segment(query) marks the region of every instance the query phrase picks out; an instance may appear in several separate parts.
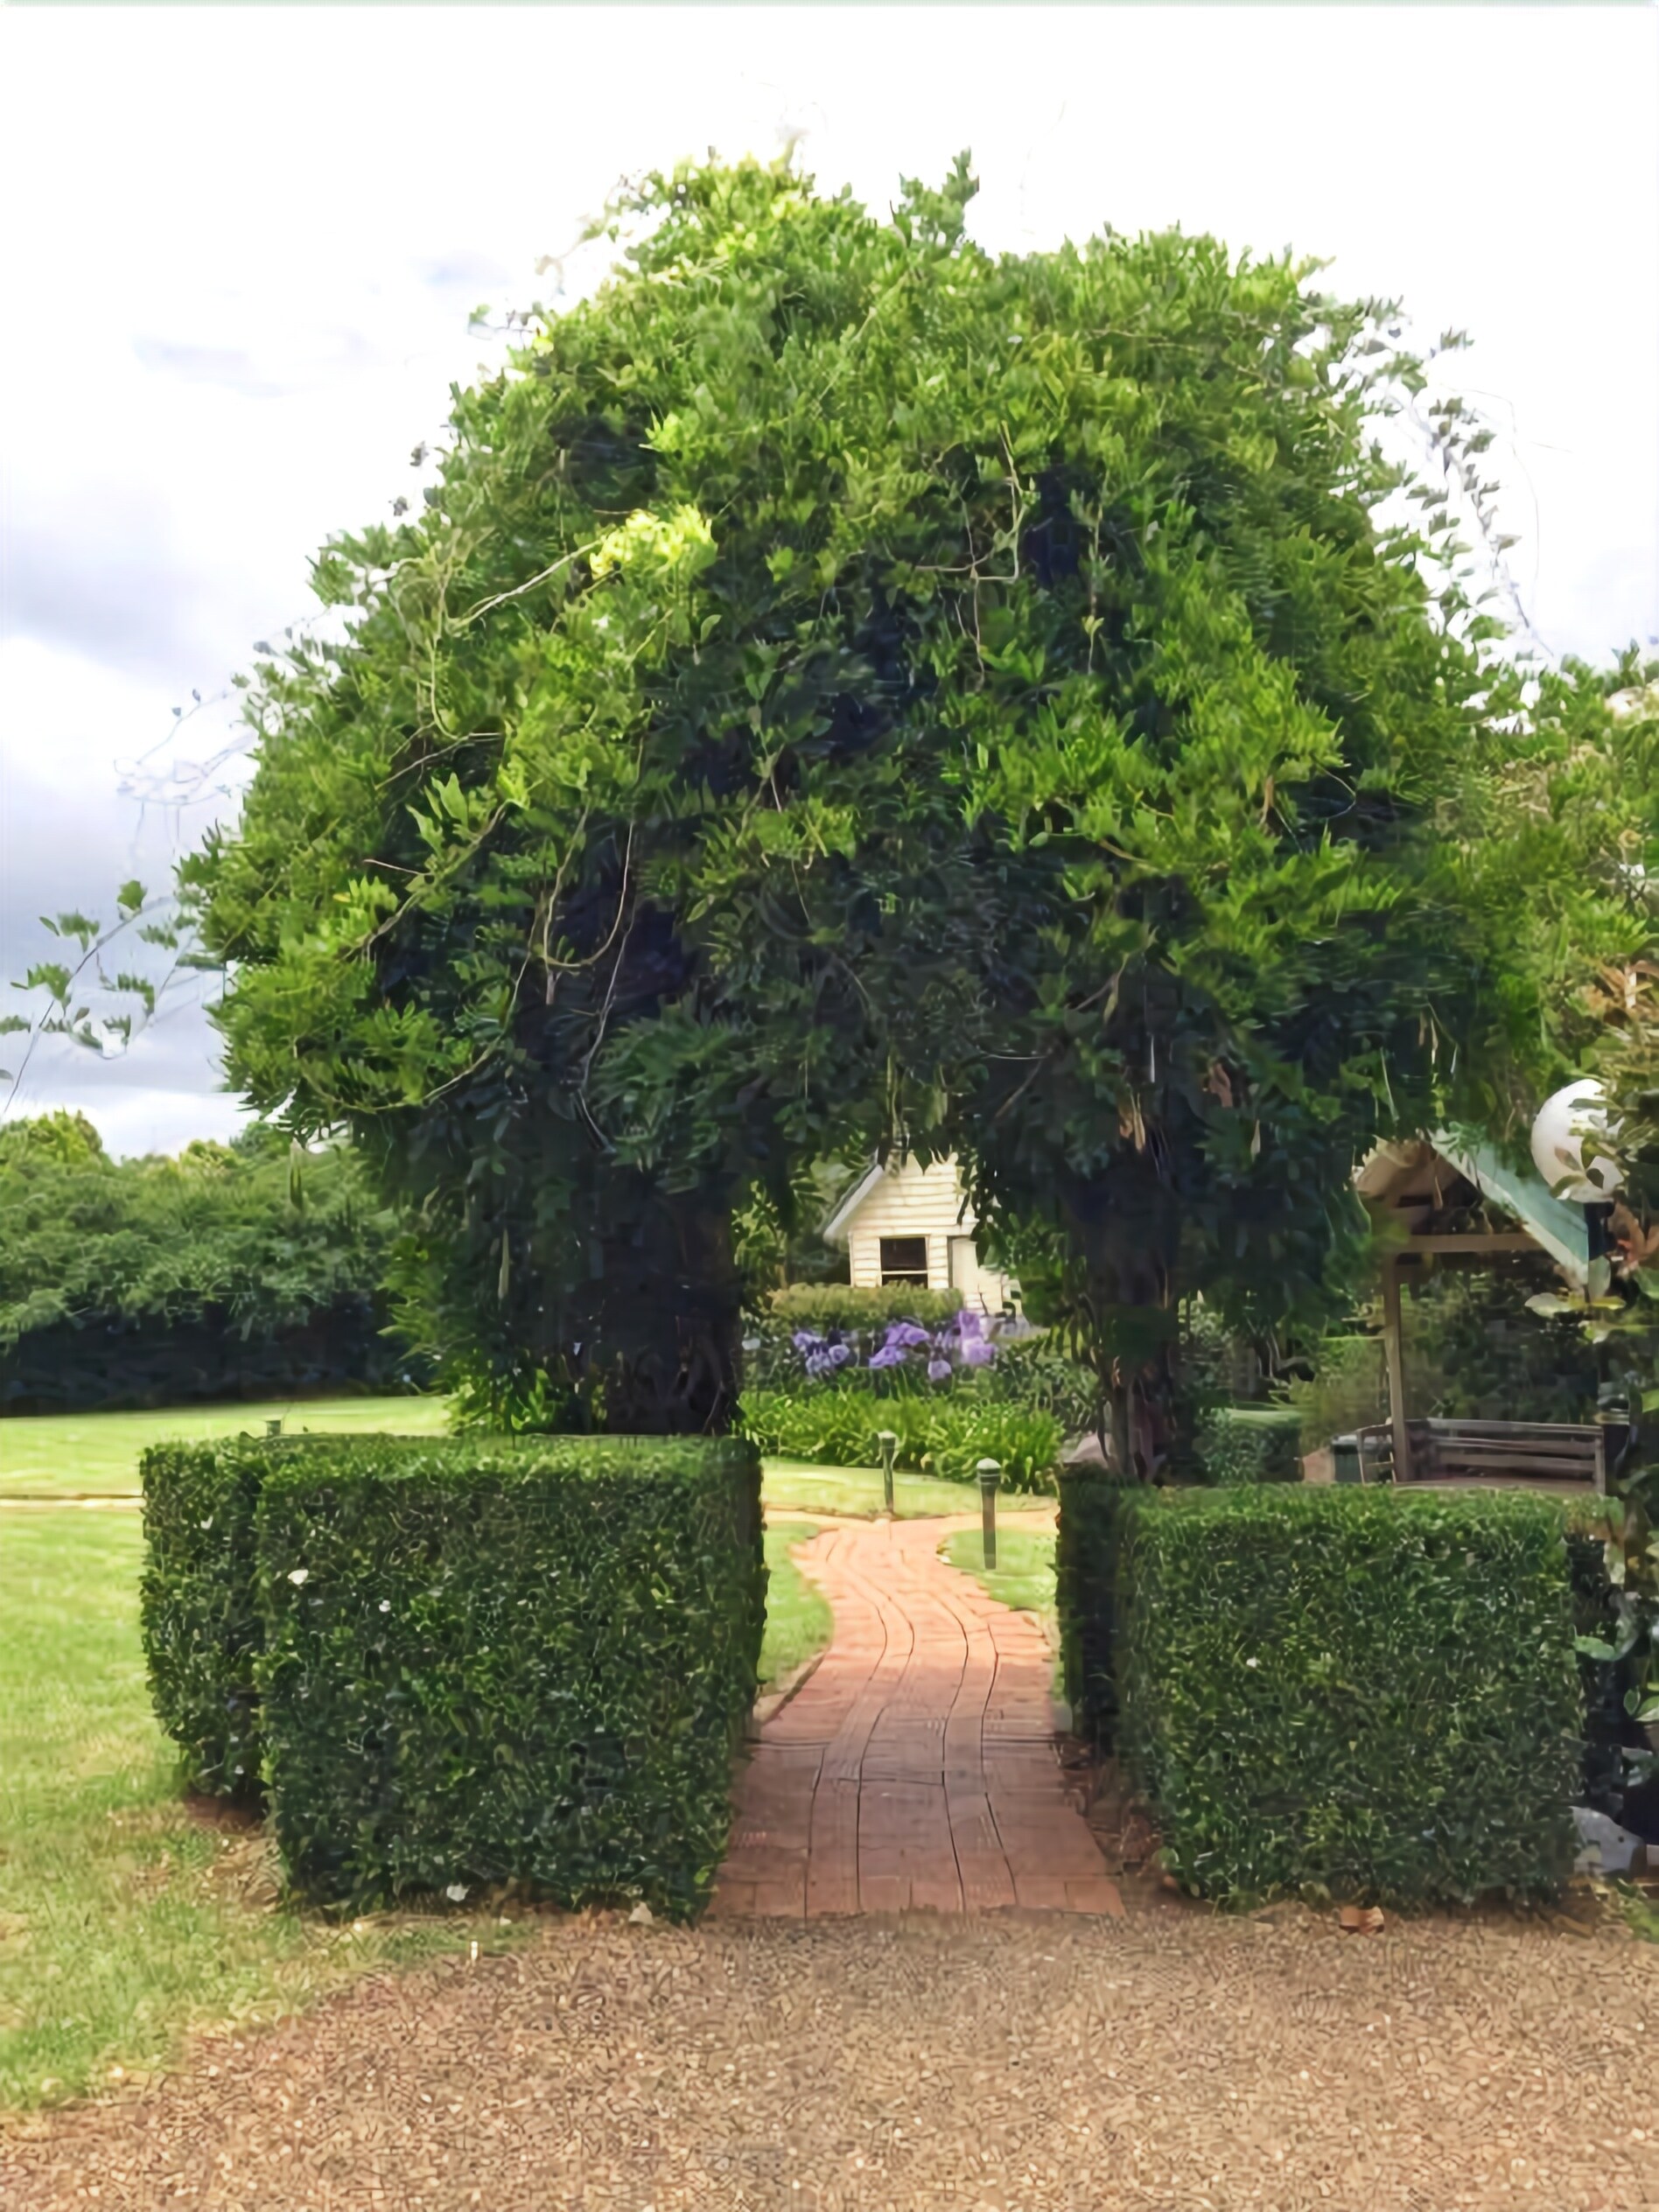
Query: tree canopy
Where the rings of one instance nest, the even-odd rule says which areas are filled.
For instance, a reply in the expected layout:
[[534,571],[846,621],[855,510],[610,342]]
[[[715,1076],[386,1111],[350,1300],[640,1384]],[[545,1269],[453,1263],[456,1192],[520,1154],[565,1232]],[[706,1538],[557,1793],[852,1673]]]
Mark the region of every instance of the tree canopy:
[[983,1217],[1092,1354],[1125,1423],[1138,1376],[1161,1390],[1180,1295],[1265,1312],[1307,1301],[1355,1219],[1349,1176],[1372,1137],[1461,1110],[1501,1114],[1502,1073],[1536,1012],[1506,965],[1514,881],[1485,864],[1482,801],[1518,694],[1487,650],[1497,626],[1472,603],[1446,486],[1412,480],[1378,448],[1381,424],[1412,409],[1478,505],[1478,437],[1454,401],[1431,413],[1387,304],[1326,298],[1311,263],[1253,260],[1179,233],[993,256],[966,236],[966,159],[938,191],[911,184],[887,220],[779,165],[710,166],[646,179],[612,214],[623,261],[589,300],[535,320],[508,371],[453,397],[452,434],[416,512],[330,542],[315,570],[342,634],[263,662],[248,696],[260,760],[242,822],[186,865],[186,897],[230,983],[220,1014],[234,1082],[298,1133],[349,1130],[417,1220],[402,1277],[410,1311],[472,1365],[498,1414],[632,1426],[718,1425],[735,1390],[732,1210],[758,1186],[786,1209],[808,1158],[899,1144],[963,1156]]

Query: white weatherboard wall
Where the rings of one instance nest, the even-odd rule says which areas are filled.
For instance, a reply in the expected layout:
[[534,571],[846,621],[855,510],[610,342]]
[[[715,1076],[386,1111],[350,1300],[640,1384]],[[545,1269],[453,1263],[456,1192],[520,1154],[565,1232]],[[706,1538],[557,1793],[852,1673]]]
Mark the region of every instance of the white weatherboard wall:
[[928,1289],[960,1288],[965,1305],[984,1312],[998,1312],[1011,1301],[1008,1278],[980,1264],[973,1237],[975,1216],[964,1201],[954,1159],[922,1167],[913,1159],[891,1165],[829,1233],[849,1248],[850,1282],[856,1286],[878,1286],[882,1281],[881,1242],[884,1238],[925,1238]]

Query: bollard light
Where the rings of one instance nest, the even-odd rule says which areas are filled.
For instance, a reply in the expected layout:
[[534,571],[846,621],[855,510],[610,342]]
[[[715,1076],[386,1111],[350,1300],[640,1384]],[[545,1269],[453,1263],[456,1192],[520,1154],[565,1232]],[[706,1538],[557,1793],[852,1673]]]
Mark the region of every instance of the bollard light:
[[884,1509],[887,1516],[893,1517],[895,1514],[894,1490],[894,1460],[898,1438],[895,1432],[885,1429],[878,1432],[878,1439],[880,1451],[883,1476]]
[[996,1496],[1000,1482],[1000,1465],[994,1459],[985,1458],[978,1461],[976,1473],[982,1496],[982,1536],[984,1564],[987,1571],[994,1571],[997,1565]]

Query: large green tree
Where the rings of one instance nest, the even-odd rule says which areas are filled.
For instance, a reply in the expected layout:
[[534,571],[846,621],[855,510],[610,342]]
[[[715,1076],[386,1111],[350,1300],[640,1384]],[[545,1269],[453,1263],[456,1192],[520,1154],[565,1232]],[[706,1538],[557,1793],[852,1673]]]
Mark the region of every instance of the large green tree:
[[[1586,1132],[1585,1152],[1613,1154],[1620,1177],[1607,1256],[1592,1266],[1583,1299],[1549,1295],[1535,1302],[1552,1317],[1576,1313],[1599,1354],[1609,1401],[1628,1421],[1610,1486],[1607,1563],[1615,1593],[1614,1644],[1591,1648],[1619,1660],[1628,1712],[1641,1727],[1659,1729],[1659,665],[1632,648],[1610,669],[1571,663],[1544,679],[1516,735],[1508,771],[1493,792],[1492,865],[1507,870],[1522,888],[1516,958],[1547,1010],[1557,1074],[1598,1076],[1606,1090],[1603,1128]],[[1631,1780],[1651,1782],[1659,1773],[1659,1736],[1634,1740]]]
[[[249,695],[260,763],[242,822],[186,868],[186,898],[230,981],[221,1013],[234,1082],[299,1133],[349,1129],[417,1219],[402,1270],[410,1312],[466,1360],[486,1408],[632,1427],[719,1425],[735,1392],[732,1209],[758,1183],[787,1208],[803,1159],[872,1144],[961,1152],[985,1216],[1096,1361],[1127,1454],[1139,1394],[1169,1410],[1173,1312],[1187,1290],[1263,1313],[1307,1300],[1353,1219],[1348,1176],[1371,1137],[1479,1098],[1525,998],[1501,988],[1500,885],[1469,864],[1506,693],[1459,573],[1448,498],[1382,459],[1376,433],[1424,390],[1381,305],[1324,298],[1310,267],[1172,234],[998,257],[967,239],[965,161],[940,192],[912,186],[886,220],[780,166],[705,167],[648,180],[614,211],[625,258],[590,300],[535,322],[508,372],[455,396],[452,438],[414,515],[333,542],[315,570],[341,636],[263,664]],[[1453,402],[1423,423],[1467,485],[1476,448]]]

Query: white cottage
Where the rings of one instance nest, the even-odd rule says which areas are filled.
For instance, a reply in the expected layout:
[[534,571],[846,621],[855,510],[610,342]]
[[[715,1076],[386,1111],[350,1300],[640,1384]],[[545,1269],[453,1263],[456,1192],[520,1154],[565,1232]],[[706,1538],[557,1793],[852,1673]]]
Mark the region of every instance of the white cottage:
[[959,1289],[965,1305],[983,1312],[999,1313],[1013,1308],[1016,1288],[1011,1278],[981,1264],[974,1236],[975,1216],[968,1206],[954,1158],[923,1167],[912,1158],[875,1165],[850,1188],[824,1224],[824,1240],[848,1247],[850,1283],[856,1286],[908,1284],[935,1290]]

